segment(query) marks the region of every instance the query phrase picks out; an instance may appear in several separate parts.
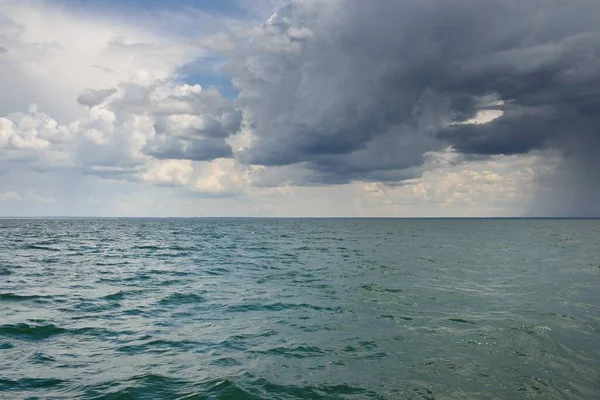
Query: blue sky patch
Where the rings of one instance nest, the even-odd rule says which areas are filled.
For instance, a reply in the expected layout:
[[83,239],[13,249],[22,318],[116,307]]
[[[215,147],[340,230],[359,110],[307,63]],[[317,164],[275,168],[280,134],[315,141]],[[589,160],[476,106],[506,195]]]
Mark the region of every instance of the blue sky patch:
[[191,85],[198,84],[204,88],[214,87],[218,89],[223,97],[233,99],[237,97],[239,92],[233,85],[231,81],[232,77],[221,70],[223,60],[217,57],[202,57],[180,67],[175,73],[178,82],[190,84]]

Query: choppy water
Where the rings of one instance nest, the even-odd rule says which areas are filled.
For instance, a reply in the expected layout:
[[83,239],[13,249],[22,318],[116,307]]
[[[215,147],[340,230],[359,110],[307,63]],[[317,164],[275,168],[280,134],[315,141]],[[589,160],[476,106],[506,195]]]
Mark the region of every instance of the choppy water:
[[600,399],[600,220],[154,220],[100,219],[96,220],[0,220],[0,398],[170,399],[493,399]]

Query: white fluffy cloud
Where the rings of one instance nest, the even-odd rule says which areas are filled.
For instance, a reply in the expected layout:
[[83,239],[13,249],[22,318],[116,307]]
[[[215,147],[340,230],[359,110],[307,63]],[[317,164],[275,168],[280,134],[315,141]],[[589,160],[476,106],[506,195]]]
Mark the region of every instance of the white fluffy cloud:
[[373,182],[365,183],[362,188],[366,194],[364,204],[365,210],[384,210],[388,213],[406,215],[412,212],[420,216],[426,215],[428,210],[435,210],[433,215],[450,216],[484,216],[488,215],[503,216],[527,215],[528,211],[523,205],[529,204],[536,191],[537,177],[548,172],[552,167],[545,158],[538,156],[497,156],[487,160],[467,162],[456,161],[456,154],[448,153],[431,154],[425,166],[425,171],[421,177],[395,185]]
[[38,112],[36,105],[31,105],[28,113],[17,113],[0,118],[0,146],[6,150],[44,150],[50,147],[51,143],[60,143],[69,139],[70,133],[67,128],[59,126],[57,122],[46,114]]
[[143,181],[156,184],[173,185],[179,185],[183,186],[189,184],[193,170],[193,165],[191,161],[187,160],[154,160],[150,165],[146,171],[140,174],[140,177]]

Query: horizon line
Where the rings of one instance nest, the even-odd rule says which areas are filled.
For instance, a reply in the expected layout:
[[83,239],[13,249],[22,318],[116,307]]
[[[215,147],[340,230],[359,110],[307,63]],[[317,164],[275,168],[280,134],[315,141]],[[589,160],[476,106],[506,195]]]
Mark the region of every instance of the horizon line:
[[429,216],[407,217],[385,216],[381,217],[371,216],[331,216],[327,217],[321,216],[226,216],[192,216],[188,217],[182,216],[60,216],[0,216],[0,220],[15,219],[192,219],[215,220],[248,220],[271,219],[276,220],[297,219],[346,220],[359,219],[390,220],[394,219],[401,220],[464,219],[479,219],[483,220],[488,219],[530,219],[534,220],[539,219],[585,220],[587,219],[591,220],[600,219],[600,216],[455,216]]

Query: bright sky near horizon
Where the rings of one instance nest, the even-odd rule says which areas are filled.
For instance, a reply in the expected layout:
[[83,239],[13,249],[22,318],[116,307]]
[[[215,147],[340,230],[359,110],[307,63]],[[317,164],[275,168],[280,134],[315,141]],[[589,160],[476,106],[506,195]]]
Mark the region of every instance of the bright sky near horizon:
[[600,216],[599,144],[597,128],[600,124],[600,2],[593,0],[560,1],[486,0],[289,0],[0,0],[0,216],[380,216],[401,217],[440,216]]

